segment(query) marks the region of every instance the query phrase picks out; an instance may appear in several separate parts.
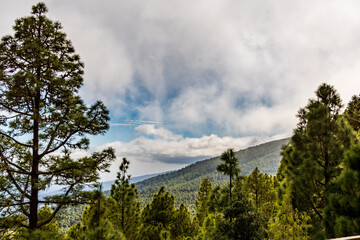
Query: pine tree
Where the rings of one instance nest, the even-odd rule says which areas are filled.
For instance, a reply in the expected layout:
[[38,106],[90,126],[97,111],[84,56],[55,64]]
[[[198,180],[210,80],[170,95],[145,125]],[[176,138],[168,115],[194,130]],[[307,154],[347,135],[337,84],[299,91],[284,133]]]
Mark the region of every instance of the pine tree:
[[171,239],[176,240],[180,240],[193,237],[195,234],[195,227],[191,219],[190,213],[187,208],[184,204],[181,204],[179,208],[175,211],[170,232]]
[[261,196],[265,190],[264,188],[265,188],[264,184],[265,184],[263,180],[264,176],[263,175],[257,167],[256,167],[249,176],[246,177],[244,181],[244,185],[245,191],[249,193],[252,197],[254,201],[255,205],[255,206],[258,210],[260,206]]
[[[6,220],[13,219],[11,226],[21,226],[33,230],[38,229],[52,221],[61,208],[67,205],[88,202],[88,194],[82,192],[82,186],[86,183],[95,182],[98,178],[98,171],[106,170],[109,166],[109,162],[115,158],[114,150],[110,148],[99,153],[76,160],[72,159],[70,154],[75,149],[87,149],[90,143],[85,134],[95,135],[104,133],[108,128],[109,112],[100,101],[88,108],[77,94],[83,82],[83,65],[70,42],[62,31],[61,23],[49,20],[46,16],[47,9],[44,3],[39,3],[33,7],[31,16],[17,19],[14,27],[15,35],[2,37],[0,45],[0,114],[0,166],[2,170],[0,174],[0,204],[1,220],[0,225]],[[53,183],[64,186],[63,194],[51,198],[39,199],[39,191],[44,190]],[[49,218],[39,221],[38,211],[43,204],[55,205],[54,211]],[[25,220],[17,218],[13,216],[24,216]]]
[[69,239],[84,240],[102,239],[103,240],[125,240],[125,238],[120,230],[113,225],[111,219],[111,215],[113,212],[112,203],[102,192],[100,185],[98,190],[93,193],[94,195],[92,204],[86,207],[81,218],[81,222],[69,229],[67,236]]
[[196,210],[197,208],[196,216],[199,226],[201,227],[203,223],[209,212],[209,209],[208,202],[212,188],[212,185],[209,179],[204,179],[201,184],[198,192],[199,196],[199,198],[195,200]]
[[139,233],[140,231],[140,236],[147,236],[143,239],[156,240],[160,240],[160,236],[161,232],[170,230],[174,219],[175,209],[175,198],[168,193],[170,192],[166,192],[163,186],[159,189],[158,193],[154,194],[153,198],[151,203],[146,205],[142,212],[142,220],[143,224],[140,228]]
[[293,204],[300,212],[307,212],[311,219],[313,227],[313,234],[323,234],[323,229],[321,223],[323,220],[323,209],[327,205],[329,190],[329,185],[331,181],[340,175],[343,156],[344,152],[349,148],[354,138],[352,130],[340,116],[339,112],[342,106],[340,97],[336,91],[331,85],[323,84],[315,91],[317,99],[311,99],[306,107],[299,110],[298,117],[300,120],[288,145],[283,148],[281,164],[280,168],[282,172],[278,175],[286,177],[287,186],[291,189],[290,193]]
[[220,160],[224,163],[219,164],[216,169],[217,171],[221,172],[226,175],[229,175],[230,183],[230,192],[229,190],[230,201],[231,203],[232,195],[232,184],[234,177],[236,177],[240,174],[239,161],[236,156],[235,151],[234,153],[233,149],[229,149],[223,153],[222,154],[220,157]]
[[352,99],[348,104],[347,108],[345,112],[345,116],[348,121],[355,131],[359,134],[360,134],[360,95],[358,96],[354,95],[352,98]]
[[243,183],[244,191],[248,193],[253,201],[256,208],[262,215],[267,222],[270,219],[274,213],[276,200],[277,200],[275,187],[277,182],[276,177],[273,177],[266,174],[261,173],[259,169],[256,167],[249,176],[245,177]]
[[291,202],[291,198],[289,189],[287,189],[287,193],[283,195],[281,200],[279,200],[279,205],[277,214],[270,222],[268,228],[268,239],[272,239],[293,240],[301,239],[305,240],[309,238],[307,234],[308,230],[311,226],[309,223],[310,219],[306,212],[301,213],[296,209],[294,209]]
[[360,145],[357,143],[345,154],[345,168],[342,172],[339,178],[335,179],[331,184],[331,192],[328,205],[325,209],[325,217],[326,237],[330,238],[356,235],[360,235]]
[[136,188],[135,184],[130,184],[130,175],[127,175],[127,171],[130,163],[125,157],[123,160],[119,168],[119,171],[114,185],[112,185],[110,193],[110,199],[114,199],[114,205],[112,217],[112,221],[114,225],[120,228],[125,235],[128,240],[134,239],[136,234],[140,219],[140,204],[137,199],[138,199],[138,192]]
[[242,189],[240,181],[238,181],[234,188],[233,200],[229,205],[224,208],[223,213],[223,218],[216,223],[216,229],[214,234],[211,239],[238,240],[255,239],[263,239],[263,221],[260,215],[249,199],[247,195]]

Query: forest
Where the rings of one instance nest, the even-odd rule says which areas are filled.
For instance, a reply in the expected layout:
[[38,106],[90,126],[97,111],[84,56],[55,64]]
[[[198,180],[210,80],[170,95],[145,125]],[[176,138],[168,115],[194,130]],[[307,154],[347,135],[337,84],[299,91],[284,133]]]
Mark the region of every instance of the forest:
[[[112,147],[75,160],[71,154],[74,150],[86,150],[89,146],[88,135],[103,135],[109,128],[109,111],[100,100],[89,106],[80,98],[78,91],[83,83],[84,66],[62,29],[61,24],[46,18],[47,9],[44,3],[39,3],[32,8],[31,16],[15,20],[14,36],[4,36],[0,43],[0,210],[0,239],[93,239],[164,240],[205,239],[327,239],[337,237],[360,235],[360,95],[354,95],[349,103],[344,106],[340,96],[334,87],[326,83],[321,84],[306,106],[300,108],[297,115],[298,123],[291,136],[281,148],[280,165],[276,172],[265,173],[260,170],[263,166],[250,165],[242,170],[240,163],[245,160],[246,150],[241,156],[232,149],[225,149],[213,168],[223,177],[220,184],[209,176],[191,183],[197,174],[184,179],[182,184],[174,184],[173,190],[189,187],[193,202],[187,201],[183,190],[181,202],[176,200],[166,183],[151,190],[152,195],[142,202],[139,191],[142,186],[131,183],[128,171],[132,159],[123,158],[116,179],[109,192],[105,195],[98,181],[100,172],[107,172],[116,155]],[[38,194],[53,184],[64,186],[64,193],[42,198]],[[84,185],[95,183],[95,191],[85,191]],[[212,167],[206,164],[198,169],[205,170]],[[193,194],[194,184],[198,192]]]

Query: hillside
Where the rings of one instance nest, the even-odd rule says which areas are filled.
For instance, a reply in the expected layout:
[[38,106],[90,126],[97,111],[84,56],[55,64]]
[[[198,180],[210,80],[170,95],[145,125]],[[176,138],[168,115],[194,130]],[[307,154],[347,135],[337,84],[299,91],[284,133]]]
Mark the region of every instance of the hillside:
[[[140,193],[140,200],[142,204],[144,204],[150,201],[154,193],[162,186],[166,186],[166,189],[174,195],[176,200],[176,204],[184,203],[194,210],[194,201],[197,197],[197,193],[200,185],[203,179],[207,178],[211,181],[213,185],[221,185],[227,183],[228,177],[217,172],[216,167],[220,162],[219,156],[205,160],[197,162],[179,170],[165,174],[159,175],[140,182],[136,183],[137,188]],[[270,174],[276,174],[281,158],[280,156],[281,146],[287,143],[289,139],[283,139],[266,143],[236,152],[236,155],[240,161],[241,175],[248,175],[257,166],[262,172]]]
[[[136,182],[136,186],[139,191],[140,202],[143,206],[147,203],[151,201],[153,194],[162,186],[166,186],[166,190],[170,191],[175,197],[175,202],[177,206],[181,203],[187,204],[192,214],[196,213],[194,202],[198,196],[197,192],[203,179],[207,178],[211,181],[213,185],[220,185],[228,183],[228,177],[217,172],[216,168],[220,161],[218,156],[203,161],[199,161],[184,168],[176,171],[164,173],[155,176],[147,175],[133,178],[132,183]],[[257,166],[262,172],[270,174],[276,174],[281,159],[280,154],[281,146],[287,143],[289,139],[284,139],[266,143],[235,152],[240,161],[241,175],[247,175]],[[80,221],[84,205],[75,207],[69,207],[63,210],[63,217],[59,220],[61,229],[66,230],[71,226]],[[113,181],[103,182],[103,188],[108,196],[109,190]]]

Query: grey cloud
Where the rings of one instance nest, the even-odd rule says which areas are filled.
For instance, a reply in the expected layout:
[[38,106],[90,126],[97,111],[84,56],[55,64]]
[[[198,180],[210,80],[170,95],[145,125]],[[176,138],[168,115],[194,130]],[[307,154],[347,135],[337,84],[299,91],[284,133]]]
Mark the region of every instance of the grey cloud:
[[[298,108],[304,106],[319,84],[323,82],[334,84],[346,101],[360,88],[357,78],[360,72],[360,28],[359,1],[318,0],[312,1],[256,1],[252,0],[238,1],[167,1],[163,0],[141,1],[101,1],[90,0],[64,1],[47,1],[50,16],[61,21],[66,31],[86,65],[86,82],[81,94],[88,100],[102,99],[116,116],[126,116],[130,110],[136,112],[140,119],[167,122],[167,128],[191,132],[200,137],[211,126],[218,136],[270,135],[289,133],[296,123],[295,115]],[[3,4],[8,14],[1,17],[0,32],[7,31],[3,26],[16,11],[18,17],[29,13],[31,3],[19,0],[17,4],[8,2]]]

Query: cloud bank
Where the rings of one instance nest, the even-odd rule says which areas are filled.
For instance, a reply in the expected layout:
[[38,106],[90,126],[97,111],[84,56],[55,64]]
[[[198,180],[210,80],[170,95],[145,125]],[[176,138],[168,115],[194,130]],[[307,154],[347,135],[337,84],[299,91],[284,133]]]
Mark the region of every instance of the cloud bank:
[[168,130],[151,124],[147,124],[136,127],[136,131],[140,134],[137,138],[127,143],[118,141],[91,148],[91,151],[99,151],[107,147],[113,147],[116,151],[117,159],[111,168],[112,174],[105,176],[110,179],[114,178],[121,160],[125,156],[131,163],[130,171],[134,176],[138,175],[164,171],[181,168],[198,160],[203,160],[212,157],[218,156],[228,148],[232,148],[238,150],[270,141],[276,139],[285,138],[279,135],[271,137],[256,136],[238,138],[230,137],[220,137],[214,134],[201,136],[203,137],[194,137],[190,138],[175,134]]
[[[216,1],[167,1],[163,0],[139,1],[110,1],[81,0],[70,3],[65,1],[47,1],[50,17],[59,20],[85,63],[85,85],[81,93],[89,102],[101,98],[117,118],[167,122],[167,128],[180,132],[187,131],[196,136],[214,133],[223,136],[240,136],[262,134],[273,135],[290,131],[296,123],[295,114],[298,108],[304,105],[320,83],[325,82],[335,85],[347,102],[360,88],[360,82],[355,80],[360,70],[360,14],[360,3],[356,1],[285,1],[236,0]],[[15,17],[28,14],[32,1],[6,2],[1,14],[0,32],[7,33]]]
[[[151,158],[170,166],[191,162],[195,159],[219,153],[229,147],[239,148],[251,144],[256,139],[273,139],[277,136],[289,136],[297,121],[295,116],[298,109],[304,106],[320,84],[326,82],[335,86],[346,104],[354,94],[359,94],[360,83],[357,79],[360,73],[360,2],[356,0],[343,1],[333,0],[296,1],[232,0],[169,1],[163,0],[135,1],[115,0],[100,1],[92,0],[62,1],[45,1],[49,9],[49,17],[60,21],[85,64],[85,84],[80,93],[89,103],[101,98],[111,111],[113,126],[118,122],[122,126],[130,126],[137,136],[127,141],[111,143],[119,150],[119,155],[133,156],[140,159],[144,167],[151,167]],[[21,0],[3,2],[0,11],[0,35],[9,34],[15,18],[29,14],[31,6],[38,1]],[[131,120],[146,121],[134,124]]]

